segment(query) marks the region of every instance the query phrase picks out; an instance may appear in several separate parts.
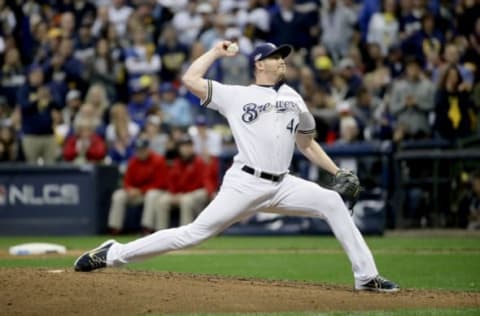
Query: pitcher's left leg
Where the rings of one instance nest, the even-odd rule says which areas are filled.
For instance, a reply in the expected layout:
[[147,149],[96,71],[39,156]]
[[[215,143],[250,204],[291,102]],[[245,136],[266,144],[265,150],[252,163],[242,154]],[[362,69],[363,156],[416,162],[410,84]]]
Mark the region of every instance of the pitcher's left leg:
[[266,211],[295,216],[321,217],[327,220],[334,234],[341,244],[351,262],[356,284],[363,284],[368,281],[377,276],[378,272],[371,252],[349,213],[349,212],[340,196],[335,192],[321,187],[313,182],[308,181],[289,175],[283,180],[273,201],[273,208],[266,210]]

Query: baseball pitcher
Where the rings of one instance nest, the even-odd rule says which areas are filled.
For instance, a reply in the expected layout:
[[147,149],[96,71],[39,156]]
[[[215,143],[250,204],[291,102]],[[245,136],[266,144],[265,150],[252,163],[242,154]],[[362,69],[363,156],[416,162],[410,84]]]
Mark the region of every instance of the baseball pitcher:
[[[232,166],[226,173],[217,196],[193,222],[181,227],[163,230],[125,244],[110,240],[79,257],[74,264],[76,271],[89,271],[100,268],[120,266],[167,252],[196,245],[221,232],[232,224],[261,211],[296,216],[320,217],[326,220],[351,261],[355,282],[353,287],[357,290],[368,290],[382,292],[392,292],[400,290],[396,284],[379,276],[372,254],[354,223],[342,198],[355,199],[358,195],[359,187],[358,178],[352,173],[338,168],[314,139],[315,123],[302,98],[295,90],[283,82],[286,70],[285,58],[291,53],[292,47],[288,45],[276,46],[270,43],[257,46],[250,57],[256,83],[248,86],[226,85],[216,81],[203,78],[210,66],[219,58],[227,58],[239,53],[236,44],[228,41],[221,41],[192,63],[182,78],[185,86],[202,100],[202,106],[219,112],[227,119],[233,134],[238,150]],[[289,174],[289,169],[295,146],[312,162],[332,174],[334,178],[333,190],[324,188],[316,184]]]

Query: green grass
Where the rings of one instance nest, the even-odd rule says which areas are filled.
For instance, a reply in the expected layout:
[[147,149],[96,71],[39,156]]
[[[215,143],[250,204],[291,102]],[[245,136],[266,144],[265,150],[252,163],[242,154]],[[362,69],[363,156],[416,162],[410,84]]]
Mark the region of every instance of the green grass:
[[[209,274],[270,279],[333,283],[351,285],[353,281],[350,265],[338,242],[333,237],[300,236],[302,237],[221,237],[215,238],[201,245],[195,249],[216,250],[215,254],[198,252],[178,255],[172,254],[156,257],[146,261],[128,266],[129,269],[134,269],[168,271]],[[396,237],[374,237],[366,239],[374,253],[377,264],[382,274],[398,282],[405,288],[441,289],[454,290],[480,291],[480,274],[477,269],[480,265],[480,238],[470,237]],[[59,243],[65,245],[69,249],[90,249],[106,239],[102,236],[94,237],[0,237],[0,249],[7,250],[9,246],[21,243],[38,241]],[[60,268],[71,267],[74,257],[43,256],[32,259],[28,257],[17,257],[5,258],[0,261],[0,267],[37,267]],[[119,238],[122,243],[132,240],[137,236],[128,236]],[[268,250],[277,249],[279,252],[261,253],[263,249]],[[221,250],[242,250],[242,252],[225,253]],[[295,253],[296,249],[304,252]]]

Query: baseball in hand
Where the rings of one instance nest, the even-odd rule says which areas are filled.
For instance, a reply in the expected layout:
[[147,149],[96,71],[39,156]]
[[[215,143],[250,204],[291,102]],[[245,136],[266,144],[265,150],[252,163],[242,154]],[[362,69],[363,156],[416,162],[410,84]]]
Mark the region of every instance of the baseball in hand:
[[227,47],[227,51],[231,53],[237,53],[239,50],[239,48],[237,44],[236,43],[232,43]]

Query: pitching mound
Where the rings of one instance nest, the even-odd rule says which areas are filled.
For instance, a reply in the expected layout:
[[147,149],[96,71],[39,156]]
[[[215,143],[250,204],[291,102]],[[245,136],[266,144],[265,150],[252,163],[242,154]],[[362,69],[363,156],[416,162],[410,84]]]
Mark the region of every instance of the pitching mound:
[[480,293],[469,293],[437,291],[404,290],[394,294],[358,293],[346,287],[296,282],[286,282],[228,278],[212,276],[151,272],[143,272],[119,269],[110,269],[89,273],[78,273],[68,270],[16,269],[0,269],[0,306],[1,314],[12,315],[133,315],[199,312],[263,312],[286,311],[328,311],[381,310],[415,308],[463,308],[480,307]]

